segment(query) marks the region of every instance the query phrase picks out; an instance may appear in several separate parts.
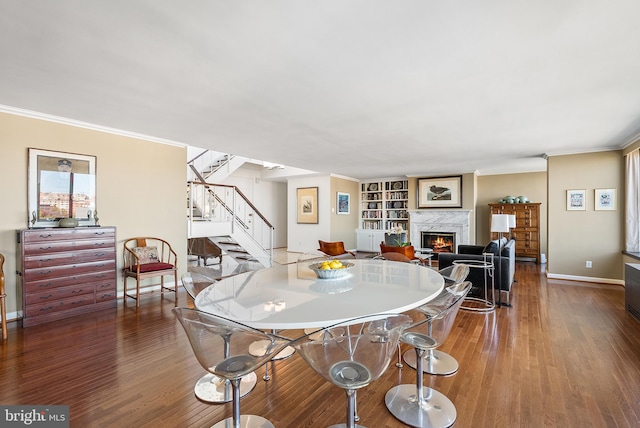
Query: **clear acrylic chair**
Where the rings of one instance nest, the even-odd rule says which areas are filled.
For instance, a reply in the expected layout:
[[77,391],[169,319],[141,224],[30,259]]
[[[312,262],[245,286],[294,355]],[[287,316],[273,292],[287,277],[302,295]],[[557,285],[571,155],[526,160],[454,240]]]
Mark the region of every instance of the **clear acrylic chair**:
[[[232,389],[230,381],[219,377],[211,373],[207,373],[197,381],[194,387],[194,393],[197,398],[205,402],[220,404],[228,402],[232,400]],[[215,278],[200,272],[187,272],[181,276],[182,285],[194,302],[198,294],[210,285],[216,282]],[[253,390],[257,382],[256,374],[252,372],[242,378],[240,385],[240,396],[243,397]]]
[[356,391],[365,387],[380,377],[388,367],[396,348],[402,329],[411,323],[411,318],[405,315],[382,315],[375,318],[370,317],[352,322],[356,323],[324,329],[322,337],[317,340],[308,340],[307,336],[296,340],[292,344],[309,366],[327,381],[345,390],[347,399],[346,418],[346,424],[338,424],[331,427],[355,427],[356,411]]
[[[450,375],[457,372],[459,365],[456,359],[452,356],[442,351],[431,348],[425,354],[423,358],[423,372],[434,375]],[[453,265],[438,271],[445,278],[445,287],[462,283],[466,279],[469,274],[470,269],[468,265]],[[433,318],[439,316],[440,306],[428,304],[424,305],[420,311],[427,316],[428,329],[433,328],[428,324],[432,323]],[[407,350],[403,356],[404,362],[410,367],[414,369],[417,367],[416,354],[413,350]]]
[[[186,332],[196,357],[203,368],[216,376],[230,381],[232,388],[233,416],[215,424],[214,428],[230,427],[267,428],[273,427],[272,423],[258,415],[240,415],[240,386],[242,378],[268,362],[275,355],[287,346],[290,341],[288,339],[260,331],[239,323],[189,308],[173,308],[174,313]],[[250,354],[248,349],[250,344],[259,340],[268,340],[269,344],[264,350],[264,354],[258,356]]]
[[429,313],[430,321],[426,319],[417,322],[404,330],[400,338],[401,341],[414,347],[417,361],[415,385],[407,384],[398,385],[387,392],[385,396],[385,402],[390,412],[399,420],[408,425],[415,427],[449,427],[456,421],[457,413],[454,405],[446,396],[432,388],[423,386],[423,369],[424,355],[430,350],[439,346],[449,333],[462,302],[471,288],[471,282],[465,282],[447,286],[442,293],[431,302],[418,309]]

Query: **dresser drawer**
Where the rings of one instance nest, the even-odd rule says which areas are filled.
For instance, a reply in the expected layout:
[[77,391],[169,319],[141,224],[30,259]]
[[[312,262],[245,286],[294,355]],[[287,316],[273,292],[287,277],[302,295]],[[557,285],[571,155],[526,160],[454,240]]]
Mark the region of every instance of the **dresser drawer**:
[[27,305],[24,309],[24,317],[34,317],[72,309],[88,305],[94,304],[95,300],[94,294],[84,294],[76,296],[58,300],[32,305]]
[[114,281],[110,286],[106,286],[106,284],[103,286],[96,286],[95,297],[96,303],[111,300],[116,300],[116,285]]
[[24,269],[34,269],[53,266],[62,266],[95,261],[110,260],[115,257],[115,248],[111,247],[106,247],[108,248],[77,251],[71,251],[56,253],[33,255],[24,256]]
[[107,260],[94,262],[60,266],[52,266],[43,268],[29,269],[25,269],[23,273],[25,283],[26,282],[37,281],[45,279],[60,278],[98,271],[115,270],[116,264],[115,259]]
[[46,229],[38,230],[36,229],[23,232],[23,244],[66,241],[91,240],[109,239],[112,243],[115,241],[115,228],[83,228],[65,229]]
[[116,274],[115,270],[110,270],[108,271],[101,271],[77,275],[71,275],[58,278],[46,279],[36,281],[32,281],[24,284],[24,289],[23,293],[28,294],[41,292],[52,288],[61,287],[77,284],[99,283],[115,283],[116,278]]
[[24,244],[24,250],[25,256],[31,256],[35,255],[74,251],[81,250],[109,249],[115,252],[115,249],[113,240],[105,239],[98,240],[90,240],[47,242],[39,242]]
[[86,284],[84,285],[75,285],[64,287],[59,287],[38,293],[29,293],[25,296],[25,300],[29,305],[50,302],[54,300],[58,300],[85,294],[94,293],[95,289],[95,284]]

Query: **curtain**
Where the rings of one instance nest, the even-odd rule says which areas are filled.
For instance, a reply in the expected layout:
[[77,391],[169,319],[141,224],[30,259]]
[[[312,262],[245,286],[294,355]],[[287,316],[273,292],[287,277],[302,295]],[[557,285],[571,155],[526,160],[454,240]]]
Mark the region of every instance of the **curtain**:
[[626,241],[625,250],[631,252],[640,252],[640,150],[634,150],[627,155],[625,160],[626,166],[626,211],[625,215],[626,221],[625,235]]

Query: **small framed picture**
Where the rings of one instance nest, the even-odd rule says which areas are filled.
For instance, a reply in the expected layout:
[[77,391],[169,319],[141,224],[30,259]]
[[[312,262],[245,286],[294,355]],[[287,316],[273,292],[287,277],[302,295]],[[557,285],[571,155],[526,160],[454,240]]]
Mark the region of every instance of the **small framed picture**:
[[342,215],[346,215],[350,214],[350,194],[348,193],[337,192],[337,214]]
[[617,201],[616,200],[616,189],[595,189],[595,210],[616,210]]
[[297,188],[297,224],[318,224],[318,187],[310,187],[306,188]]
[[586,190],[582,189],[583,190],[567,190],[566,199],[567,197],[566,204],[567,202],[566,210],[586,210]]

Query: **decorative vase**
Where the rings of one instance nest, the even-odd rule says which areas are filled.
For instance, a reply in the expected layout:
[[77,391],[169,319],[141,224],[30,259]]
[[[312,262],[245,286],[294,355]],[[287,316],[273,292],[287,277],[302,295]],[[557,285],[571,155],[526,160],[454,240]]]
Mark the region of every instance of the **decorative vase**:
[[58,225],[59,227],[68,228],[77,227],[79,223],[78,224],[78,220],[75,218],[63,218],[59,220]]

